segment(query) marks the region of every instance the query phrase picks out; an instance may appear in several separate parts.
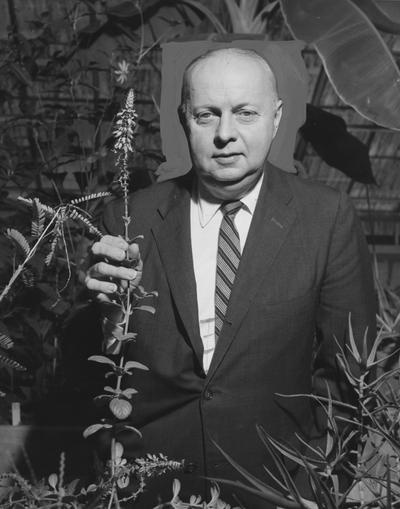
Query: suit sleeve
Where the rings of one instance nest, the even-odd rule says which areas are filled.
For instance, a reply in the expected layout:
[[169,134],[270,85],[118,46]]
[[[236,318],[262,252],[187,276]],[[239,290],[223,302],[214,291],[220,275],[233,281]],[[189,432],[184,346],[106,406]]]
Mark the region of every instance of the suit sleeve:
[[[339,350],[337,342],[348,352],[346,345],[349,335],[349,314],[354,335],[359,351],[361,352],[365,332],[367,331],[368,342],[369,348],[376,337],[376,299],[374,290],[370,256],[366,242],[360,223],[350,199],[343,192],[340,196],[335,219],[331,234],[327,261],[320,291],[320,297],[317,318],[317,351],[314,365],[313,378],[314,391],[318,394],[327,395],[327,382],[333,398],[343,401],[351,402],[355,397],[345,380],[345,375],[338,367],[336,356]],[[352,368],[357,372],[357,368],[352,362]]]

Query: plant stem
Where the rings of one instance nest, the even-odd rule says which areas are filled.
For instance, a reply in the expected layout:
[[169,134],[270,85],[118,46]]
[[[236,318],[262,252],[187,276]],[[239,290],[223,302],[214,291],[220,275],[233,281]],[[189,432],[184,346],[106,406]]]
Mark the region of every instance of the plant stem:
[[41,242],[46,235],[51,226],[58,216],[58,211],[52,218],[34,245],[30,250],[25,259],[16,269],[10,279],[8,283],[0,295],[0,303],[4,299],[9,292],[12,286],[16,280],[22,272],[26,265],[34,255]]

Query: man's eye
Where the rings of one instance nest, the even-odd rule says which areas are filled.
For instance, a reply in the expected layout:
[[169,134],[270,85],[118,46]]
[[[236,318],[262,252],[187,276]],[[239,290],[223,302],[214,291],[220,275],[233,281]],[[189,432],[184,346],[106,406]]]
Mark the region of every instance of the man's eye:
[[240,120],[247,121],[251,121],[255,119],[257,115],[257,112],[250,110],[240,110],[236,114]]
[[202,112],[197,114],[196,117],[197,121],[200,123],[206,123],[211,121],[215,116],[213,113],[208,111],[209,112]]

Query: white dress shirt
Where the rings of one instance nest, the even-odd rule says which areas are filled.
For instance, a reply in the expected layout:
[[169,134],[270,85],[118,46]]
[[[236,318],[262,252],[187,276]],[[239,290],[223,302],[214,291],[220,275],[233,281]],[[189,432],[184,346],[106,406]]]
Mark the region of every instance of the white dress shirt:
[[[220,209],[221,203],[209,202],[195,190],[192,194],[190,212],[191,218],[191,237],[192,253],[197,294],[198,314],[200,333],[204,348],[203,361],[203,368],[207,374],[215,348],[215,285],[219,230],[223,215]],[[254,188],[241,199],[244,206],[236,213],[234,220],[240,239],[240,250],[243,251],[263,180],[263,174]]]

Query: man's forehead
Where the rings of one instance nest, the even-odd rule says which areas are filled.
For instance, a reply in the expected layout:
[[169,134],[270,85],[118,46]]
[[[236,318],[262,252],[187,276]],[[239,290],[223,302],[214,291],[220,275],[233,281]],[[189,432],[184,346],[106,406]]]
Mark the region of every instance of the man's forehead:
[[220,66],[231,69],[231,71],[236,71],[240,74],[244,68],[251,71],[262,70],[270,76],[273,76],[273,72],[265,59],[264,59],[255,52],[245,51],[240,52],[228,49],[221,49],[205,55],[200,59],[197,60],[189,66],[190,70],[190,74],[194,74],[198,75],[203,73],[207,74],[210,70]]
[[187,77],[188,81],[187,83],[190,95],[202,96],[207,95],[219,96],[228,93],[239,96],[244,94],[250,97],[263,93],[267,90],[275,91],[275,82],[274,77],[266,62],[247,55],[241,55],[233,54],[221,51],[214,53],[202,60],[197,62]]

